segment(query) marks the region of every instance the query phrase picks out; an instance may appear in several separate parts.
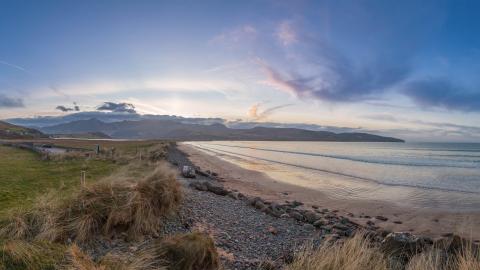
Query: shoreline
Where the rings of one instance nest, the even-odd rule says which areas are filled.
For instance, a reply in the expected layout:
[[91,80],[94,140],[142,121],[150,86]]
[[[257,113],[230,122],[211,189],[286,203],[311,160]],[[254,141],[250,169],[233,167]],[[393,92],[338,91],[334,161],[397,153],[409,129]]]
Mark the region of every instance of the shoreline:
[[311,209],[311,206],[332,209],[341,215],[348,216],[350,220],[363,226],[373,223],[381,229],[388,231],[403,231],[434,238],[439,238],[453,233],[476,241],[480,239],[480,231],[474,229],[480,227],[480,213],[454,213],[440,210],[418,209],[396,205],[388,202],[373,200],[343,200],[331,198],[323,192],[278,181],[261,172],[247,169],[210,154],[206,153],[191,146],[183,144],[178,144],[178,149],[187,155],[189,160],[204,171],[208,170],[218,174],[218,179],[226,187],[254,197],[260,197],[265,200],[281,203],[287,201],[301,201],[306,209]]

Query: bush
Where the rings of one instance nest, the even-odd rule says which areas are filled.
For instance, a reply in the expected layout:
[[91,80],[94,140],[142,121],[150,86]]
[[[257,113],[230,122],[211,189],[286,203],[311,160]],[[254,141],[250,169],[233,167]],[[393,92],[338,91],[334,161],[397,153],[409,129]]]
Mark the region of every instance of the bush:
[[141,251],[139,256],[131,265],[130,269],[159,269],[182,270],[216,270],[220,268],[219,256],[217,252],[212,239],[208,236],[198,232],[188,234],[178,235],[155,243]]

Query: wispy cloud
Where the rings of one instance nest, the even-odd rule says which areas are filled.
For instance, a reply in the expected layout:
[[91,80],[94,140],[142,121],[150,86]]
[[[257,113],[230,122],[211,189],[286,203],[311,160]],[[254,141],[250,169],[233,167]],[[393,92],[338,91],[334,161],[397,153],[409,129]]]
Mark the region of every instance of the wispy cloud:
[[288,46],[297,42],[298,40],[297,32],[295,30],[292,21],[282,21],[278,26],[276,32],[276,36],[282,45],[287,46]]
[[0,109],[3,108],[15,108],[24,107],[23,99],[10,97],[0,93]]
[[237,43],[253,39],[257,36],[257,30],[254,26],[247,24],[224,32],[214,37],[209,41],[212,43]]
[[294,105],[292,104],[286,104],[270,107],[263,110],[261,110],[262,103],[258,103],[251,106],[248,112],[249,117],[257,121],[266,119],[270,116],[275,112],[283,108],[288,107]]
[[28,70],[20,66],[4,61],[0,60],[0,64],[7,66],[12,68],[23,72],[29,74],[31,74]]

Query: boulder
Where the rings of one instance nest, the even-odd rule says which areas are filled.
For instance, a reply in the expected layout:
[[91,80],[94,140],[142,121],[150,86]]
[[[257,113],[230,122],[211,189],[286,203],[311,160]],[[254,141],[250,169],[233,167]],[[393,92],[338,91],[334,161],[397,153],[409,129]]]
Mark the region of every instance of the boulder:
[[304,230],[305,229],[310,230],[314,230],[315,228],[312,224],[306,223],[303,225]]
[[333,228],[343,231],[346,231],[350,229],[349,227],[343,224],[339,223],[335,224],[334,223]]
[[320,219],[320,216],[316,213],[312,211],[306,211],[304,214],[305,218],[307,221],[308,222],[313,224],[316,221]]
[[297,211],[293,211],[289,213],[290,217],[291,217],[297,220],[298,221],[302,221],[304,220],[304,216],[298,212]]
[[265,204],[260,200],[257,200],[254,205],[254,207],[257,209],[261,209],[259,210],[267,208]]
[[240,197],[238,192],[230,192],[229,191],[228,196],[236,200],[238,200]]
[[320,220],[315,221],[313,224],[316,228],[317,226],[317,228],[322,226],[326,224],[325,223],[324,221],[320,219]]
[[424,238],[418,237],[408,232],[392,232],[387,235],[381,243],[381,248],[385,253],[393,256],[404,257],[408,258],[416,254],[421,252],[425,249],[428,244]]
[[226,196],[229,192],[224,187],[211,184],[210,182],[204,182],[208,189],[208,191],[209,191],[215,194],[222,196]]
[[382,221],[386,221],[389,219],[383,216],[376,216],[375,218],[378,220]]
[[182,171],[181,172],[183,177],[190,178],[196,178],[196,170],[191,166],[186,165],[182,167]]
[[291,206],[294,208],[299,207],[297,206],[302,206],[303,204],[304,203],[294,200],[295,201],[291,202]]
[[208,191],[208,188],[206,184],[204,183],[206,182],[191,182],[189,186],[196,189],[196,190],[203,191]]

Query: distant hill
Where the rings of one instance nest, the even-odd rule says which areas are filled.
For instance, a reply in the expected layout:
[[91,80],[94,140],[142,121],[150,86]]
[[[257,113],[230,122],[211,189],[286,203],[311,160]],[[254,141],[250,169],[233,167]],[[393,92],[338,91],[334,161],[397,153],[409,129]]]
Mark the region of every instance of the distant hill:
[[19,126],[0,121],[0,139],[28,139],[45,138],[48,137],[41,132],[37,130],[29,128],[26,128]]
[[185,140],[253,140],[288,141],[333,141],[356,142],[404,142],[401,139],[386,137],[365,133],[335,133],[327,131],[316,131],[292,128],[280,128],[258,127],[247,129],[235,129],[229,128],[222,124],[203,125],[199,124],[191,124],[168,120],[152,120],[124,121],[108,123],[95,119],[77,121],[41,128],[42,131],[49,134],[77,134],[97,132],[103,133],[113,138],[132,139],[146,139]]
[[112,139],[110,136],[104,133],[100,132],[86,132],[88,133],[84,133],[64,134],[52,134],[51,137],[56,138],[63,138],[82,139]]

